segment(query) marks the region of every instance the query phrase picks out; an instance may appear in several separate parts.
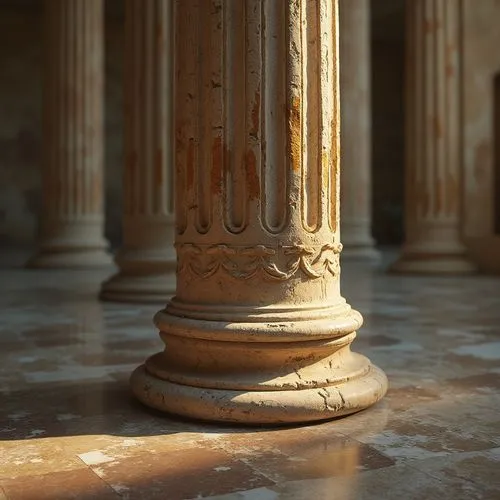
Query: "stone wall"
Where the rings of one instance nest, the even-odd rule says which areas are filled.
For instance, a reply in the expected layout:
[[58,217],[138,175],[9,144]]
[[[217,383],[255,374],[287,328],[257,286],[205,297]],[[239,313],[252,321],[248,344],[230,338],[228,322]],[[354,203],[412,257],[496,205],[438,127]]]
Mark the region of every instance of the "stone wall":
[[[500,117],[495,117],[495,111],[500,112],[499,95],[495,106],[495,77],[500,74],[500,32],[498,28],[500,21],[500,2],[496,0],[462,0],[464,8],[463,15],[464,44],[463,83],[463,144],[465,179],[464,232],[470,249],[484,270],[500,270],[500,234],[496,234],[495,203],[500,197],[498,178],[500,159],[494,157],[500,153],[500,149],[495,147],[495,142],[500,140]],[[495,176],[495,161],[497,173]]]
[[500,73],[500,32],[498,28],[500,17],[500,2],[493,0],[482,0],[478,9],[478,3],[473,0],[464,0],[464,34],[466,42],[464,46],[463,90],[464,94],[464,156],[466,175],[466,205],[465,232],[470,237],[482,236],[492,233],[494,226],[494,132],[494,104],[495,76]]
[[[42,75],[43,65],[43,16],[41,0],[0,1],[0,67],[2,76],[0,80],[0,244],[28,244],[33,242],[37,233],[37,214],[40,206],[41,130]],[[107,235],[115,245],[119,241],[121,232],[121,173],[122,151],[122,112],[123,18],[118,0],[107,1],[106,13],[106,187]]]
[[[42,49],[42,0],[0,0],[0,67],[2,71],[0,82],[0,243],[30,243],[34,241],[37,229],[37,215],[40,199]],[[397,244],[403,240],[404,189],[404,0],[372,0],[373,156],[373,232],[378,244]],[[494,76],[500,72],[500,32],[497,28],[500,18],[500,2],[496,0],[462,0],[464,4],[464,159],[466,170],[465,234],[470,238],[491,238],[494,230],[494,147],[493,86]],[[123,2],[119,0],[106,0],[106,234],[116,246],[121,234],[122,92],[123,45]],[[475,253],[474,243],[469,244]]]
[[40,201],[40,174],[39,169],[41,146],[41,91],[42,43],[41,8],[37,4],[30,6],[2,5],[0,13],[0,65],[2,77],[0,79],[0,242],[26,242],[32,240],[36,230],[36,215]]

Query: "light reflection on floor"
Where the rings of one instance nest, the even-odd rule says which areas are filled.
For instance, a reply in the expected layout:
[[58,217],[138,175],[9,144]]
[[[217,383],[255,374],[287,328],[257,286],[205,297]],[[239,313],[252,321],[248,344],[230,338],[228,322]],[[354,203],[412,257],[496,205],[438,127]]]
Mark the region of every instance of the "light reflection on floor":
[[343,266],[343,295],[365,315],[365,323],[354,345],[388,373],[391,387],[385,401],[365,412],[326,424],[287,429],[244,429],[186,422],[148,411],[130,398],[126,381],[131,370],[147,356],[162,347],[150,319],[159,307],[102,304],[95,300],[97,286],[111,271],[88,272],[1,270],[0,385],[0,499],[135,498],[172,500],[196,498],[261,500],[280,499],[423,499],[500,498],[500,277],[451,278],[405,278],[389,276],[352,263]]

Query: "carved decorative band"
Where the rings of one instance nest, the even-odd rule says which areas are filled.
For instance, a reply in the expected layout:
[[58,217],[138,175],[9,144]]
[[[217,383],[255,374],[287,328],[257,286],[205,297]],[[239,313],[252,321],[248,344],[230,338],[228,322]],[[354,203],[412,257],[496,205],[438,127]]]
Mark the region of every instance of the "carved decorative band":
[[320,247],[301,245],[271,247],[263,245],[258,245],[250,247],[235,247],[222,244],[206,246],[187,243],[177,244],[178,268],[179,273],[187,271],[200,278],[206,279],[221,271],[237,279],[248,279],[258,276],[277,281],[285,281],[290,279],[300,272],[308,279],[317,279],[329,274],[337,277],[340,271],[339,262],[339,255],[342,249],[342,244],[327,243]]

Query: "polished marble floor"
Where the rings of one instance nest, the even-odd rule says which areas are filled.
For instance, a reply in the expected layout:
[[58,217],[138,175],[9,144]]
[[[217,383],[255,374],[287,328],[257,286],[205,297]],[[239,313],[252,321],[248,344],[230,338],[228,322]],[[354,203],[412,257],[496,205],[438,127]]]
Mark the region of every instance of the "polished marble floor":
[[116,499],[318,500],[500,499],[500,277],[432,278],[390,276],[365,266],[346,264],[343,269],[343,291],[350,302],[364,313],[366,322],[354,345],[387,372],[391,386],[387,397],[376,406],[357,415],[319,425],[279,429],[260,428],[250,429],[187,422],[148,411],[130,398],[126,382],[130,371],[148,355],[162,347],[150,319],[158,307],[98,303],[95,297],[98,285],[110,272],[31,271],[13,268],[0,270],[0,498],[13,500]]

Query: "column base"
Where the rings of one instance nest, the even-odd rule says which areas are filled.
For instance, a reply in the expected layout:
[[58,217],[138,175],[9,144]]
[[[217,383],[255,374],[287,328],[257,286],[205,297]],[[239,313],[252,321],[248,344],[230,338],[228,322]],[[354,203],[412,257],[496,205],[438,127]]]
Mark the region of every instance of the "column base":
[[118,273],[102,284],[100,295],[100,299],[104,301],[132,303],[153,303],[164,304],[175,294],[175,278],[172,274],[164,273],[152,275],[130,275]]
[[378,263],[381,259],[381,253],[372,246],[353,246],[351,247],[344,244],[341,256],[342,261],[361,261],[373,263]]
[[409,274],[451,275],[460,274],[471,274],[477,271],[476,266],[464,255],[440,255],[418,254],[405,254],[403,253],[399,259],[390,266],[389,270],[394,273]]
[[[149,357],[131,376],[132,393],[143,403],[161,411],[203,420],[234,422],[245,424],[283,424],[325,420],[360,411],[374,404],[386,394],[388,378],[363,355],[351,351],[350,347],[362,322],[362,316],[343,301],[336,305],[314,310],[298,310],[276,307],[264,311],[256,309],[224,311],[224,320],[208,318],[212,308],[205,308],[202,320],[189,317],[184,304],[174,297],[165,308],[154,317],[166,350]],[[196,314],[191,305],[191,315]],[[217,307],[211,312],[216,315]]]
[[373,364],[363,376],[342,383],[324,387],[298,390],[264,391],[241,391],[193,387],[175,383],[152,376],[144,365],[140,365],[131,375],[131,385],[133,393],[143,403],[158,410],[201,420],[233,422],[248,424],[284,424],[326,420],[354,413],[365,409],[380,400],[386,393],[388,384],[386,374]]
[[69,250],[65,251],[53,252],[46,250],[42,250],[28,261],[26,265],[27,268],[66,269],[86,269],[113,266],[113,259],[111,255],[103,249],[91,249],[87,250],[79,249],[73,251]]

